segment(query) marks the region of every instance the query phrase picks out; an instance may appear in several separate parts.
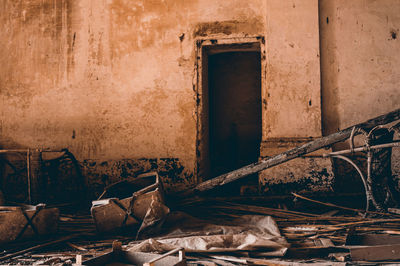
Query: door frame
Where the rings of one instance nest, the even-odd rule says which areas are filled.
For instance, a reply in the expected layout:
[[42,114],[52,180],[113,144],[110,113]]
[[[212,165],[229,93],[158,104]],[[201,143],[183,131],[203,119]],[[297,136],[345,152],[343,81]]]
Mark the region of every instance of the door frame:
[[[261,56],[261,117],[262,123],[261,127],[262,131],[266,128],[265,122],[266,97],[267,93],[266,82],[266,72],[267,68],[266,59],[266,49],[265,38],[262,36],[241,36],[243,37],[221,38],[200,38],[195,40],[195,69],[193,89],[196,95],[196,154],[195,177],[195,182],[199,183],[204,181],[202,176],[206,169],[202,169],[206,161],[207,151],[208,140],[202,141],[205,133],[208,139],[208,132],[203,133],[208,130],[208,125],[205,126],[209,119],[208,116],[208,95],[204,95],[203,88],[208,85],[208,80],[206,85],[205,85],[203,81],[209,79],[205,75],[204,71],[209,71],[203,65],[206,59],[207,61],[209,55],[215,52],[253,51],[259,51]],[[262,141],[263,132],[260,132]]]

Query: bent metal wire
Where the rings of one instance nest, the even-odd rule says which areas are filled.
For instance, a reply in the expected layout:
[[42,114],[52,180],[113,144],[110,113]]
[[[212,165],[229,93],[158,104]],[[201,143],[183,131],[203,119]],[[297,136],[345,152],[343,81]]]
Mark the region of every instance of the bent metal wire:
[[[372,189],[373,184],[372,179],[372,165],[373,151],[378,149],[400,147],[400,140],[393,141],[386,143],[374,145],[370,145],[372,137],[374,132],[378,129],[386,128],[390,134],[390,132],[397,133],[400,137],[400,123],[398,123],[392,127],[388,127],[381,125],[379,125],[373,128],[368,132],[361,128],[353,127],[351,134],[349,138],[350,142],[350,149],[342,150],[325,154],[323,154],[323,158],[337,158],[343,160],[347,162],[355,168],[360,177],[364,187],[366,196],[366,200],[365,217],[370,209],[370,201],[378,211],[383,211],[383,207],[377,202],[373,194]],[[344,155],[351,155],[356,152],[367,152],[367,179],[364,175],[361,170],[354,161]],[[354,147],[354,137],[360,133],[364,136],[364,146]],[[388,194],[386,200],[389,196]]]

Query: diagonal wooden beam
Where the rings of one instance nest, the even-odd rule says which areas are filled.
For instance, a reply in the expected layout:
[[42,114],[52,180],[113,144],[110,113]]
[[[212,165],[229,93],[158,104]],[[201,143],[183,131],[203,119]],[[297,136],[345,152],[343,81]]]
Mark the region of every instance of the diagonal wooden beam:
[[194,193],[197,191],[204,191],[212,189],[218,186],[221,186],[247,176],[261,171],[283,163],[331,145],[345,140],[349,138],[354,127],[366,129],[370,129],[378,125],[382,125],[390,123],[400,119],[400,109],[398,109],[388,113],[374,118],[332,134],[312,141],[300,146],[279,154],[270,157],[227,173],[216,177],[201,183],[195,187],[184,192],[183,195],[186,196]]

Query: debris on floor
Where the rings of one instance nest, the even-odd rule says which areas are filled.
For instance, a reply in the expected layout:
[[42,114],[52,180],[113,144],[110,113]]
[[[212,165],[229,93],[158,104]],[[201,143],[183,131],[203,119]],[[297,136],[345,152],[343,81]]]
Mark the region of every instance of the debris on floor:
[[[270,158],[204,182],[174,197],[164,195],[162,183],[157,172],[150,172],[109,185],[96,201],[92,201],[91,216],[88,209],[78,212],[60,213],[59,209],[41,204],[34,206],[4,206],[0,208],[0,263],[26,265],[249,265],[302,265],[315,263],[323,265],[370,264],[382,264],[388,261],[392,263],[400,262],[400,215],[397,207],[398,199],[389,186],[389,181],[382,178],[377,180],[377,172],[390,173],[378,170],[389,166],[372,159],[372,154],[379,153],[382,160],[388,161],[391,148],[400,146],[398,141],[393,141],[393,133],[398,132],[399,124],[388,128],[382,126],[400,119],[400,109],[392,112]],[[242,197],[222,198],[212,197],[200,193],[240,178],[347,139],[351,142],[351,149],[330,153],[325,156],[340,156],[357,151],[366,151],[368,156],[367,177],[359,170],[366,194],[350,195],[362,202],[366,198],[366,208],[346,206],[314,198],[298,192],[274,201],[262,196],[251,198]],[[366,137],[365,146],[353,147],[353,137],[360,133]],[[384,137],[377,137],[376,132],[383,132]],[[383,189],[385,196],[379,194]]]
[[108,190],[120,184],[116,184],[108,187],[98,199],[92,203],[91,213],[99,232],[108,232],[120,228],[133,227],[136,225],[140,225],[140,229],[137,229],[137,234],[145,230],[146,228],[153,227],[161,223],[165,217],[169,213],[169,209],[164,204],[164,195],[162,186],[158,175],[155,171],[150,173],[142,174],[138,176],[128,184],[131,186],[131,196],[123,199],[116,198],[100,199],[106,194],[110,194]]
[[[318,208],[319,212],[308,212],[239,203],[233,201],[217,199],[197,198],[182,203],[179,208],[183,210],[191,209],[197,217],[191,216],[181,211],[171,211],[157,235],[137,240],[135,235],[128,232],[103,235],[97,233],[92,219],[88,216],[61,215],[60,232],[56,237],[43,240],[7,245],[0,255],[0,262],[8,264],[27,264],[40,263],[44,265],[65,265],[76,263],[77,255],[81,255],[82,265],[100,265],[95,263],[103,255],[112,252],[113,243],[116,239],[121,242],[123,249],[132,254],[150,254],[145,258],[148,262],[170,251],[184,249],[186,256],[186,264],[191,265],[246,265],[250,264],[267,265],[284,265],[288,262],[296,263],[313,262],[322,263],[372,261],[400,261],[398,250],[400,243],[400,215],[384,213],[370,213],[368,217],[364,217],[363,210],[347,210],[330,207]],[[177,256],[169,259],[178,262]],[[318,204],[313,202],[308,204]]]

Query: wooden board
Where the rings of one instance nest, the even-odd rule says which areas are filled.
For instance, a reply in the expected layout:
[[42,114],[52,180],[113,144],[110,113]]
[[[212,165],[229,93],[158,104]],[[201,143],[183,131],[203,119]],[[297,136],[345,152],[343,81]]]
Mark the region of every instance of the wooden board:
[[[83,262],[83,265],[91,266],[110,265],[149,265],[160,266],[164,265],[179,266],[183,266],[187,265],[186,260],[178,257],[165,254],[164,256],[159,254],[139,252],[125,251],[114,251],[103,255]],[[153,260],[158,260],[152,263]]]
[[400,246],[399,244],[396,244],[392,245],[371,246],[352,248],[350,249],[351,259],[354,261],[376,261],[395,260],[399,260],[400,258]]
[[331,145],[345,140],[349,138],[354,127],[366,129],[370,129],[378,125],[382,125],[390,123],[400,119],[400,109],[396,110],[386,114],[369,120],[332,134],[309,142],[303,145],[252,164],[243,167],[211,179],[201,183],[192,189],[185,191],[181,196],[187,196],[193,194],[197,191],[204,191],[212,189],[218,186],[224,185],[244,177],[283,163]]

